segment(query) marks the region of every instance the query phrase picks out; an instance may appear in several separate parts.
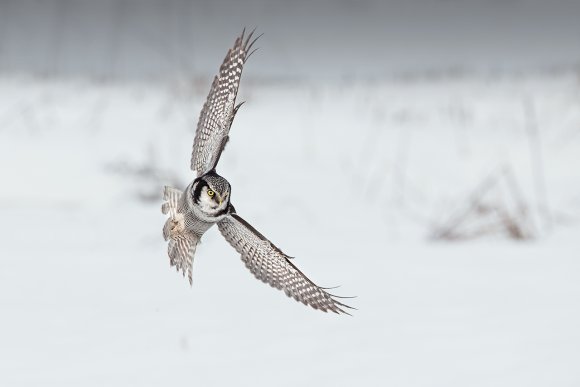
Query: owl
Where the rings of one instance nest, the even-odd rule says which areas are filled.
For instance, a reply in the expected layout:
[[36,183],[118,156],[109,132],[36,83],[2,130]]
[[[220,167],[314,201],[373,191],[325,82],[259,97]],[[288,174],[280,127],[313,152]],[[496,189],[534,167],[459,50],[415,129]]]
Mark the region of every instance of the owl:
[[347,313],[346,309],[354,309],[337,300],[342,298],[329,293],[327,288],[319,287],[307,277],[291,262],[291,258],[236,213],[231,201],[231,186],[227,180],[216,172],[216,168],[225,146],[229,139],[230,128],[238,110],[243,103],[235,103],[244,64],[255,51],[253,47],[258,37],[253,38],[253,31],[245,38],[245,29],[229,50],[214,79],[198,120],[191,160],[191,168],[196,174],[195,179],[182,191],[168,186],[164,187],[162,210],[168,217],[163,228],[163,235],[168,244],[168,253],[171,265],[188,277],[190,285],[192,284],[192,265],[197,246],[203,234],[215,224],[225,239],[241,256],[242,260],[255,277],[298,301],[324,312]]

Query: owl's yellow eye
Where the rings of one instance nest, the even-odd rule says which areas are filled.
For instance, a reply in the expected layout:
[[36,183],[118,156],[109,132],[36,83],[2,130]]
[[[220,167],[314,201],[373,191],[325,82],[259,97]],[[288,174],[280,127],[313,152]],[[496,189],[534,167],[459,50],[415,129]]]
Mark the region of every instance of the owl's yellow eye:
[[213,197],[215,193],[214,192],[213,190],[209,189],[207,191],[208,196]]

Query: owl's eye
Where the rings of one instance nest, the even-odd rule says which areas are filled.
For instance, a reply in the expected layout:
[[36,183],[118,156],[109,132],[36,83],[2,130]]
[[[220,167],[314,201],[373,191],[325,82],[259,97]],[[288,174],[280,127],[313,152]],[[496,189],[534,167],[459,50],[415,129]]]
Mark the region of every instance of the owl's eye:
[[209,189],[207,191],[208,196],[213,197],[215,193],[214,192],[213,190]]

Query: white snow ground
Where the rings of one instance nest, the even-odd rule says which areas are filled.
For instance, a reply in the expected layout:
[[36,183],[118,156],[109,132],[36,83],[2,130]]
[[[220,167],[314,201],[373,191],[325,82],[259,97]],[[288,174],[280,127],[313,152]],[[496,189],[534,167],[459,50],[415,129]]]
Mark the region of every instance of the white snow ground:
[[[163,185],[175,180],[182,188],[192,176],[188,168],[195,123],[209,82],[195,83],[195,93],[183,85],[116,85],[13,78],[0,80],[0,158],[2,185],[0,192],[0,386],[96,386],[225,385],[278,386],[315,385],[350,386],[580,386],[580,224],[580,85],[576,74],[529,74],[506,76],[473,75],[311,85],[244,81],[241,98],[248,101],[237,117],[219,170],[233,185],[233,201],[239,213],[287,252],[310,277],[323,286],[342,285],[335,293],[359,296],[349,303],[358,308],[353,317],[329,315],[306,308],[254,279],[215,228],[207,233],[195,259],[193,288],[170,268],[161,234],[160,194]],[[435,242],[428,238],[436,224],[447,218],[485,177],[502,167],[511,168],[531,216],[537,239],[518,243],[498,235],[461,243]],[[545,186],[544,196],[535,181],[530,125],[538,129]]]

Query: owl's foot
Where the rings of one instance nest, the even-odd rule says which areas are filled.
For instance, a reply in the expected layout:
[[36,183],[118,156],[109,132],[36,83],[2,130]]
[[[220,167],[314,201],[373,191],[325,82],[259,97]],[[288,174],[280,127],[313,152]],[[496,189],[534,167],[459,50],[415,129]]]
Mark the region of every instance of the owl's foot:
[[170,239],[176,240],[183,236],[185,231],[185,223],[183,214],[178,213],[171,217],[167,220],[163,228],[163,236],[166,241]]

